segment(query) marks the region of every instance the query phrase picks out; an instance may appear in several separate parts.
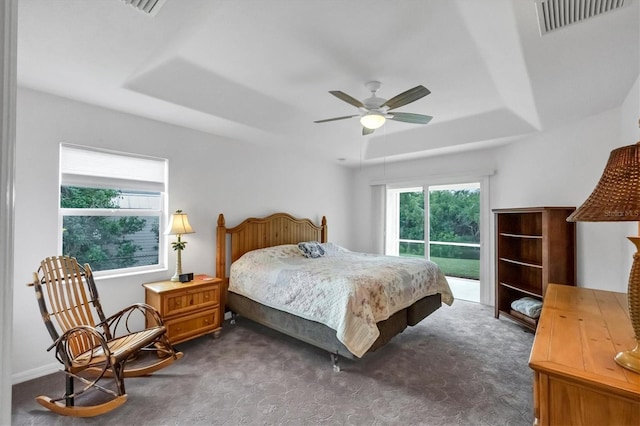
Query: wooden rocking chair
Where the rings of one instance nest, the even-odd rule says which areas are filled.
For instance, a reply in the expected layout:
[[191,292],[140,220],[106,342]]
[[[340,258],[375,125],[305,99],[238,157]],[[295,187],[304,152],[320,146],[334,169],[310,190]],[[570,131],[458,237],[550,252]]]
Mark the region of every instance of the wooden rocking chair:
[[[106,413],[122,405],[127,400],[123,378],[147,375],[165,367],[182,357],[182,353],[174,350],[166,336],[166,330],[161,317],[153,307],[141,303],[132,305],[107,318],[103,312],[90,266],[86,263],[83,269],[74,258],[61,256],[47,258],[41,262],[38,272],[34,273],[34,281],[29,285],[34,287],[44,323],[54,342],[47,350],[55,348],[57,359],[63,364],[66,377],[66,391],[62,397],[55,399],[40,395],[35,400],[47,409],[62,415],[81,417],[90,417]],[[93,398],[87,394],[83,399],[84,404],[76,406],[77,398],[89,390],[103,391],[102,398]],[[79,391],[74,391],[74,379],[83,383],[84,387]],[[142,331],[130,330],[137,323],[146,325]],[[104,382],[98,383],[102,378],[111,381],[111,388],[105,387]],[[142,351],[154,351],[152,355],[143,356]]]

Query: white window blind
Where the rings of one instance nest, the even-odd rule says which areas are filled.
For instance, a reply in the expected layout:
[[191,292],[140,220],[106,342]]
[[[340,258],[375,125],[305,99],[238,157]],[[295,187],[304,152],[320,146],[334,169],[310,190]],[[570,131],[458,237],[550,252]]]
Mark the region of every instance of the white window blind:
[[126,190],[140,190],[165,192],[167,168],[165,159],[124,154],[65,144],[61,144],[60,157],[61,185],[101,188],[118,188]]
[[75,145],[60,144],[60,206],[59,210],[60,248],[64,255],[76,257],[80,263],[90,263],[95,273],[105,276],[158,270],[166,265],[166,235],[159,231],[165,228],[166,214],[167,160],[133,154],[103,150]]

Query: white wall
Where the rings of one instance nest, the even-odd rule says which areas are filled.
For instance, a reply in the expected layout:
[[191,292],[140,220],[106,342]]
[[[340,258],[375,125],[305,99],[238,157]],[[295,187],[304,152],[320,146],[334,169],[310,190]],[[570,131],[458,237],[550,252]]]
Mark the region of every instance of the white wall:
[[[184,236],[189,245],[183,253],[183,271],[215,274],[215,230],[218,214],[224,212],[227,226],[233,226],[246,217],[260,216],[283,211],[319,222],[323,214],[327,216],[330,240],[347,247],[352,246],[350,230],[351,171],[339,166],[293,156],[264,147],[259,147],[81,103],[31,90],[20,88],[18,92],[16,163],[16,182],[13,343],[13,381],[18,382],[51,372],[59,367],[52,353],[45,352],[51,341],[40,318],[32,288],[26,286],[42,259],[58,253],[58,151],[60,142],[71,143],[155,156],[169,159],[169,210],[183,209],[197,233]],[[169,278],[174,273],[175,253],[169,249],[168,271],[111,279],[98,279],[97,283],[105,312],[112,313],[131,303],[144,300],[141,283]]]
[[[359,219],[355,229],[358,236],[355,249],[362,251],[375,251],[379,246],[374,236],[382,232],[372,211],[376,196],[371,184],[377,182],[413,181],[417,178],[450,176],[455,177],[471,174],[475,171],[496,170],[490,181],[490,209],[535,206],[578,206],[584,202],[599,180],[612,149],[634,143],[640,134],[638,128],[640,88],[637,80],[622,106],[564,126],[527,137],[517,142],[493,149],[427,158],[416,161],[391,163],[363,168],[356,175],[356,200],[354,213]],[[577,223],[577,236],[578,286],[625,292],[630,269],[633,246],[624,237],[637,234],[636,223]],[[489,252],[493,257],[494,247]]]
[[[504,147],[496,152],[496,159],[499,165],[498,171],[492,181],[492,208],[541,205],[578,206],[585,201],[597,184],[612,149],[622,145],[619,124],[620,110],[615,109],[554,130],[533,136],[522,142]],[[628,223],[579,223],[577,225],[577,279],[580,286],[618,291],[625,291],[629,270],[625,268],[626,260]]]
[[[581,205],[598,181],[611,149],[640,140],[637,121],[640,116],[640,84],[637,80],[621,107],[526,138],[512,145],[491,149],[360,168],[353,171],[259,147],[88,105],[26,89],[19,89],[17,118],[13,346],[13,381],[18,382],[51,372],[58,367],[51,353],[45,352],[51,340],[40,320],[32,289],[25,286],[41,259],[57,253],[58,149],[60,141],[168,158],[170,170],[169,211],[180,208],[187,212],[196,233],[184,237],[189,243],[183,255],[183,270],[215,274],[215,228],[218,213],[223,212],[230,227],[246,216],[260,216],[283,210],[318,221],[325,214],[328,219],[330,240],[354,250],[376,252],[382,231],[375,222],[380,213],[371,182],[410,180],[427,176],[464,176],[490,170],[497,171],[490,179],[490,208],[551,205]],[[635,225],[604,223],[579,223],[578,228],[578,278],[580,286],[626,292],[632,249],[625,236],[637,233]],[[171,250],[167,272],[97,281],[106,312],[112,312],[129,303],[144,300],[141,283],[168,278],[173,272],[174,254]]]

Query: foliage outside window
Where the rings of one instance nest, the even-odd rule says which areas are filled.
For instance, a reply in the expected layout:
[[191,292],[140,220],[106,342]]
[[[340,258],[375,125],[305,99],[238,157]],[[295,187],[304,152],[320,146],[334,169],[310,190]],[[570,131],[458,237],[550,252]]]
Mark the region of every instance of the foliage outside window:
[[[429,194],[430,216],[430,241],[480,244],[480,190],[464,190],[432,190]],[[465,259],[479,259],[479,249],[473,247],[449,245],[432,245],[430,255],[434,257]]]
[[[77,258],[80,263],[89,263],[94,271],[131,272],[141,270],[156,269],[164,264],[164,235],[160,233],[161,221],[164,216],[164,190],[165,160],[150,159],[94,150],[89,150],[63,145],[61,149],[61,174],[60,201],[62,254]],[[73,161],[80,158],[83,162],[90,160],[99,166],[89,168],[82,166],[75,167]],[[157,182],[160,175],[163,182]]]
[[424,200],[424,191],[415,191],[401,192],[399,195],[399,236],[400,240],[405,240],[399,242],[399,255],[404,256],[416,256],[425,257],[425,241],[424,225],[425,221]]
[[[387,194],[388,198],[387,209],[387,254],[414,257],[427,257],[436,262],[447,275],[475,279],[479,279],[480,239],[480,189],[459,189],[434,186],[429,189],[429,202],[425,204],[425,193],[422,188],[408,188],[390,189]],[[425,236],[425,223],[428,219],[429,234]],[[429,250],[428,257],[424,251],[428,243]],[[425,209],[428,205],[428,216]]]

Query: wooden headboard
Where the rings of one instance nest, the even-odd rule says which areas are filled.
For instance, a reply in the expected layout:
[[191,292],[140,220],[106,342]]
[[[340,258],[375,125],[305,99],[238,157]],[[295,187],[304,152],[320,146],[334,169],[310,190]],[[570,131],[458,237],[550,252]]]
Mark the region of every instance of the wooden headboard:
[[321,225],[315,225],[311,220],[296,218],[286,213],[276,213],[263,218],[249,218],[233,228],[227,228],[223,214],[219,215],[218,219],[216,249],[216,277],[226,279],[227,255],[227,235],[230,235],[230,264],[247,252],[262,248],[286,244],[296,244],[303,241],[312,241],[327,242],[327,230],[326,217],[323,216]]

